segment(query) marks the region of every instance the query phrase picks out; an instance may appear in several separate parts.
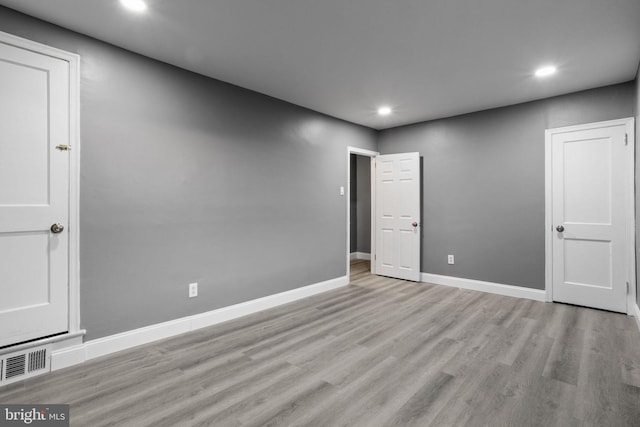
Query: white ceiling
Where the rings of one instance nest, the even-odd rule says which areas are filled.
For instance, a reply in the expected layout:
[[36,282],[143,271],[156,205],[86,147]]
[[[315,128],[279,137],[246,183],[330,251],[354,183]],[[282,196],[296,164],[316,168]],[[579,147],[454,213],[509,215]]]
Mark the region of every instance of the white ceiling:
[[[1,4],[156,59],[353,122],[379,129],[517,103],[632,80],[635,76],[640,58],[640,0],[215,0],[147,0],[150,9],[143,15],[128,12],[115,0],[0,0]],[[559,73],[544,81],[531,76],[535,68],[546,63],[557,64]],[[375,109],[383,103],[392,106],[395,112],[389,117],[378,117]]]

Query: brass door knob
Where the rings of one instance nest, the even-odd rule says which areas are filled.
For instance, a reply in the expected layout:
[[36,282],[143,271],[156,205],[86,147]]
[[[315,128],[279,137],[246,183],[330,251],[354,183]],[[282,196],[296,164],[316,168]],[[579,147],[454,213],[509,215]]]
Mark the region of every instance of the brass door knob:
[[417,227],[418,225],[418,223],[417,222],[413,222],[412,225],[413,227]]
[[56,234],[60,233],[64,230],[64,226],[63,225],[59,223],[54,223],[50,228],[51,232]]

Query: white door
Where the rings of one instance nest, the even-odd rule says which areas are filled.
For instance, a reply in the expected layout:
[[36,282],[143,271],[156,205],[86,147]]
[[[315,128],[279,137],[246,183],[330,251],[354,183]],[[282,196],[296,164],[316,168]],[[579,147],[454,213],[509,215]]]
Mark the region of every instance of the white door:
[[376,274],[420,282],[420,176],[419,153],[403,153],[377,156],[375,169],[376,185],[375,219],[376,223]]
[[[55,147],[69,144],[69,62],[0,42],[0,347],[68,331],[68,236],[69,198],[69,153]],[[65,228],[61,231],[51,226],[58,223]]]
[[551,131],[552,179],[552,281],[553,300],[568,303],[621,312],[627,312],[628,251],[626,194],[629,190],[629,156],[633,160],[633,142],[627,144],[625,137],[627,130],[625,123],[617,122],[604,123],[569,128],[565,131]]

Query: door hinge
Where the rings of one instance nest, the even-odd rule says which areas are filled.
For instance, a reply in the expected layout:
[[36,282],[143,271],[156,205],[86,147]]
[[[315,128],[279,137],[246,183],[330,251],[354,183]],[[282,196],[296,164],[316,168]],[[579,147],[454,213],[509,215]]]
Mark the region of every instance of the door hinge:
[[629,295],[629,283],[627,280],[626,285],[626,294]]
[[628,145],[628,133],[625,133],[625,145]]
[[66,144],[60,144],[55,147],[55,148],[61,151],[67,151],[71,150],[71,146],[70,146]]

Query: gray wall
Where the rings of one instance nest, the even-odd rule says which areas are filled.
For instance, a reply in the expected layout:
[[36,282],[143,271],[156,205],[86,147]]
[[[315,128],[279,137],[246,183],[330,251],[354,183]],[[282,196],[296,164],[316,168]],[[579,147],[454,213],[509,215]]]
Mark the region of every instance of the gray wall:
[[[81,279],[81,321],[90,339],[214,309],[345,275],[346,198],[339,195],[339,187],[347,185],[347,146],[376,149],[375,131],[326,116],[281,101],[167,65],[0,7],[0,30],[81,55]],[[187,299],[187,284],[198,281],[200,297]]]
[[370,157],[356,155],[357,169],[357,178],[356,182],[357,200],[357,239],[356,252],[371,253],[371,162]]
[[[621,84],[523,104],[385,130],[379,133],[378,150],[382,153],[419,151],[423,159],[423,183],[422,272],[544,289],[544,130],[551,128],[634,116],[635,90],[633,82]],[[447,254],[455,254],[455,265],[447,265]]]

